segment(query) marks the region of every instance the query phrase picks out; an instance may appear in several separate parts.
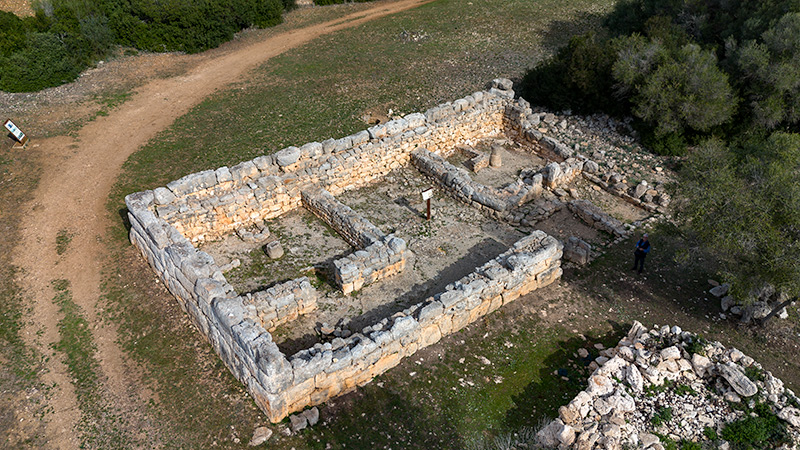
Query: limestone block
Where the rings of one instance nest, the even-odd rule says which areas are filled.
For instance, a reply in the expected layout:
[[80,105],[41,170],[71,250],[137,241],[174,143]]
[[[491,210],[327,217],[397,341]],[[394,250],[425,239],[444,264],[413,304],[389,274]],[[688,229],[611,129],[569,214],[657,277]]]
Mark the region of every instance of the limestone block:
[[375,364],[371,366],[369,372],[371,377],[375,378],[374,377],[383,373],[395,366],[400,362],[403,356],[402,352],[398,352],[382,356]]
[[176,198],[172,191],[164,187],[160,187],[153,190],[155,204],[160,205],[165,205],[173,202]]
[[[275,160],[273,155],[264,155],[256,157],[252,161],[253,163],[262,174],[267,174],[272,172],[270,171],[274,168]],[[218,181],[219,179],[219,172],[218,174]]]
[[405,116],[404,118],[407,124],[408,128],[414,129],[425,126],[426,119],[424,114],[420,113],[413,113]]
[[126,206],[128,210],[138,217],[140,213],[147,210],[154,202],[154,193],[150,190],[129,194],[125,198]]
[[323,154],[323,147],[321,143],[317,142],[311,142],[307,143],[300,147],[301,157],[314,159]]
[[719,373],[731,386],[738,394],[744,397],[749,397],[755,395],[759,388],[753,383],[735,363],[729,363],[727,364],[717,364],[716,368]]
[[339,153],[344,152],[352,148],[353,146],[351,137],[348,136],[343,138],[337,139],[335,145],[334,152]]
[[218,297],[211,300],[211,305],[214,312],[214,320],[218,323],[220,330],[230,334],[232,327],[238,324],[247,317],[247,313],[241,298]]
[[301,152],[299,148],[291,146],[279,151],[275,153],[275,159],[277,164],[281,167],[285,167],[290,166],[296,163],[301,156]]
[[393,338],[397,340],[411,333],[416,332],[419,328],[419,323],[412,317],[406,316],[408,317],[400,317],[396,319],[391,329],[391,333]]
[[431,302],[422,307],[419,311],[417,317],[420,323],[425,324],[429,322],[433,321],[444,312],[444,305],[439,301],[431,301]]

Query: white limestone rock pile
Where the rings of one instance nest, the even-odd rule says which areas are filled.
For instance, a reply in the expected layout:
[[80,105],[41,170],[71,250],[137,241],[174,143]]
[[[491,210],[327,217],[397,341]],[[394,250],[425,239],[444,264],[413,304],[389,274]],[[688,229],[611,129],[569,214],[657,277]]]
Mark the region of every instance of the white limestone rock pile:
[[[786,424],[789,435],[795,443],[800,442],[800,403],[794,393],[758,363],[735,348],[728,349],[718,342],[706,343],[696,335],[682,330],[678,326],[647,329],[636,321],[628,334],[615,348],[606,350],[596,361],[599,366],[589,378],[588,388],[580,393],[568,404],[559,408],[559,417],[542,429],[537,436],[538,443],[547,448],[590,450],[595,449],[665,449],[659,435],[677,441],[684,440],[698,442],[707,441],[705,430],[709,428],[720,434],[725,425],[745,417],[742,406],[751,408],[760,403],[766,404]],[[795,445],[783,445],[782,449],[795,449]]]

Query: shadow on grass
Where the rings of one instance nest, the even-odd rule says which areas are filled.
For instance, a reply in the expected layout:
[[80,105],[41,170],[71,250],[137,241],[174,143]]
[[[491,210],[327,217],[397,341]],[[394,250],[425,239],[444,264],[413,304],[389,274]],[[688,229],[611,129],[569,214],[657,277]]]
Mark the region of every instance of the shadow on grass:
[[[548,27],[542,34],[542,39],[541,46],[547,50],[554,53],[567,44],[569,40],[572,36],[580,35],[586,33],[588,28],[592,28],[600,34],[606,33],[601,27],[607,15],[589,12],[580,12],[575,19],[563,20],[555,20],[550,22]],[[595,26],[587,27],[587,24]]]
[[382,387],[373,384],[331,402],[325,410],[325,416],[334,417],[321,427],[316,427],[300,434],[299,438],[304,439],[308,447],[316,449],[383,449],[387,448],[406,449],[461,449],[465,448],[462,438],[448,420],[446,414],[435,413],[419,403],[426,401],[406,390],[396,389],[390,386]]
[[675,313],[682,312],[697,321],[695,327],[707,322],[709,315],[717,315],[721,310],[718,300],[707,293],[711,287],[706,280],[716,278],[716,263],[689,243],[674,225],[661,223],[649,230],[651,250],[646,259],[644,272],[640,275],[630,270],[633,263],[633,246],[640,237],[638,233],[619,244],[610,248],[587,267],[567,272],[566,277],[573,279],[595,293],[609,304],[632,316],[622,318],[627,321],[648,319],[655,323],[665,324],[676,319]]
[[[507,411],[503,424],[508,430],[518,430],[524,427],[537,427],[547,420],[557,417],[559,407],[566,404],[587,386],[587,380],[593,371],[588,366],[601,354],[594,344],[600,343],[607,348],[614,347],[630,328],[630,324],[622,324],[609,321],[614,331],[598,336],[586,336],[585,340],[577,336],[558,342],[556,351],[546,358],[542,363],[538,379],[542,381],[528,384],[518,395],[512,396],[515,407]],[[588,352],[587,357],[581,357],[577,351],[582,348]]]

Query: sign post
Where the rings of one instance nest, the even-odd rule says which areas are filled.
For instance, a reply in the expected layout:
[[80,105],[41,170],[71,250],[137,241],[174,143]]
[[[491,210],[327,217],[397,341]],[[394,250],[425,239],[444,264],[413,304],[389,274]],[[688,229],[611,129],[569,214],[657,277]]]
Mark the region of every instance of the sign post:
[[9,119],[7,119],[4,124],[4,126],[18,142],[20,144],[20,148],[24,148],[28,141],[28,136],[24,133]]
[[422,192],[422,197],[427,203],[427,220],[430,221],[431,219],[431,199],[433,195],[433,190],[434,189],[430,188]]

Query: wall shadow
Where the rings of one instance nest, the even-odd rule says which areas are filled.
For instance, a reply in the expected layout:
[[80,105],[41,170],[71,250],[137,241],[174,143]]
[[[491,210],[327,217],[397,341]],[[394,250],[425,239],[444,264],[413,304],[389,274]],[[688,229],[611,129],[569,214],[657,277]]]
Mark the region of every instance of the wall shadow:
[[[558,349],[544,360],[538,374],[538,381],[529,384],[518,394],[512,397],[515,406],[507,411],[502,424],[510,430],[518,430],[523,427],[536,427],[544,421],[557,417],[559,407],[566,404],[588,385],[587,381],[592,372],[588,366],[599,354],[599,350],[593,346],[599,342],[608,347],[614,347],[630,328],[630,324],[621,324],[609,321],[613,328],[612,332],[597,336],[587,336],[587,341],[577,336],[558,342]],[[586,349],[589,353],[587,357],[581,358],[577,353],[580,348]]]
[[[349,320],[349,325],[352,330],[360,330],[400,311],[444,290],[447,285],[456,281],[471,273],[478,267],[495,258],[502,253],[508,250],[508,245],[491,238],[486,238],[467,250],[465,255],[457,261],[443,268],[436,277],[414,285],[390,303],[381,305]],[[411,266],[405,270],[414,270]]]

